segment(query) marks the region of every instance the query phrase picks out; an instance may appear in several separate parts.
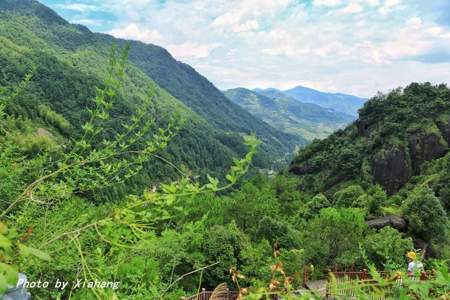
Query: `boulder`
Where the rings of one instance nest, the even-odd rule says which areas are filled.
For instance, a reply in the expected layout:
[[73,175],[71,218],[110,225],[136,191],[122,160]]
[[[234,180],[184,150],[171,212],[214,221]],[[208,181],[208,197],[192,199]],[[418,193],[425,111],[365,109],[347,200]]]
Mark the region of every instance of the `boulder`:
[[386,216],[370,220],[369,219],[366,223],[370,228],[379,229],[389,226],[394,228],[400,231],[406,231],[407,227],[406,221],[402,218],[397,216],[391,215],[390,216]]

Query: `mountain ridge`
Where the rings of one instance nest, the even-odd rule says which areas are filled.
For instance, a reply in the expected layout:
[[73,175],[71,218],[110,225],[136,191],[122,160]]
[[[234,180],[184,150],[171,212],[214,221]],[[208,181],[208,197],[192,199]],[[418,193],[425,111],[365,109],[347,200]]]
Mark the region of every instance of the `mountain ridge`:
[[254,89],[253,90],[261,94],[271,97],[280,97],[283,95],[293,98],[301,102],[315,104],[325,108],[330,108],[336,111],[347,113],[357,118],[357,113],[367,99],[361,98],[356,96],[343,93],[336,93],[324,92],[299,85],[293,88],[285,90],[281,90],[273,88],[262,89],[258,88]]
[[295,134],[311,142],[314,138],[324,138],[336,130],[345,126],[354,120],[352,116],[313,104],[300,102],[281,93],[277,93],[270,95],[273,97],[268,97],[251,90],[243,88],[235,88],[224,92],[227,97],[253,114],[275,127],[288,133]]

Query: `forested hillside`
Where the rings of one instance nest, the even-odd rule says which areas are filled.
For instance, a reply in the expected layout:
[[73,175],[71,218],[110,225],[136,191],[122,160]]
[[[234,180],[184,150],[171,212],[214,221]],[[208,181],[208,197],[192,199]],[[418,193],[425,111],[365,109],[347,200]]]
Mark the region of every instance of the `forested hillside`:
[[[425,244],[432,243],[428,249],[430,253],[448,256],[449,228],[448,219],[450,192],[449,188],[450,158],[449,153],[450,135],[450,90],[444,85],[434,86],[428,83],[422,84],[414,83],[402,89],[397,89],[386,95],[379,95],[368,101],[360,112],[358,120],[344,130],[340,130],[323,141],[317,141],[301,151],[291,165],[290,171],[299,176],[299,189],[332,196],[330,204],[343,207],[362,207],[367,209],[371,218],[382,215],[394,215],[402,217],[406,220],[407,231],[416,239],[416,246],[423,248]],[[365,194],[381,187],[387,193],[381,199]]]
[[[273,167],[272,157],[282,159],[301,143],[295,136],[285,134],[260,121],[227,99],[210,83],[190,67],[173,59],[167,51],[159,47],[131,41],[130,60],[135,63],[127,69],[128,83],[132,88],[133,96],[122,101],[121,105],[127,107],[117,109],[125,119],[145,92],[143,87],[150,82],[158,88],[162,87],[158,105],[164,111],[182,112],[184,118],[190,119],[177,136],[164,155],[168,159],[184,165],[196,173],[222,173],[231,162],[231,157],[237,154],[242,154],[243,144],[241,134],[255,132],[264,142],[262,149],[255,161],[255,165],[261,167]],[[84,107],[83,100],[93,95],[94,87],[104,77],[106,62],[111,45],[115,43],[121,48],[125,46],[125,41],[115,39],[109,36],[93,33],[83,26],[72,25],[38,2],[25,0],[15,1],[3,0],[1,4],[1,22],[3,81],[16,82],[26,74],[45,72],[49,74],[32,76],[33,90],[28,91],[34,97],[27,97],[29,102],[26,109],[20,112],[38,117],[37,106],[46,105],[55,112],[62,115],[74,128],[76,133]],[[168,170],[155,170],[151,173],[166,174]],[[114,122],[119,122],[121,118],[116,118]]]
[[301,102],[282,94],[277,96],[267,97],[256,92],[242,88],[238,88],[225,91],[225,95],[234,102],[238,104],[254,115],[276,128],[288,133],[293,134],[310,142],[314,139],[320,139],[326,137],[338,129],[343,128],[354,120],[352,116],[329,109],[313,104]]

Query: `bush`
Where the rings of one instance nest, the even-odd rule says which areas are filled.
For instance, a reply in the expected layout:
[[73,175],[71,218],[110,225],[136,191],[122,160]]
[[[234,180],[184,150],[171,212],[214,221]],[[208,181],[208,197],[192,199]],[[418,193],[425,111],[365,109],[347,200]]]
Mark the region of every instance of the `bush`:
[[365,195],[365,193],[363,189],[360,185],[351,185],[335,193],[336,206],[341,207],[358,207],[360,206],[358,198]]
[[410,233],[426,241],[429,241],[434,238],[438,238],[442,236],[447,225],[447,219],[446,214],[439,199],[436,197],[431,189],[427,187],[419,187],[411,192],[404,204],[403,208],[403,212],[405,219],[408,223]]
[[402,233],[391,227],[386,227],[368,235],[364,243],[364,248],[369,259],[376,265],[379,270],[393,271],[405,269],[407,262],[405,255],[405,253],[413,248],[413,243],[411,238],[405,238]]
[[359,244],[367,227],[364,220],[364,214],[360,209],[350,208],[327,208],[321,210],[320,215],[309,221],[304,229],[302,239],[302,244],[305,250],[305,257],[308,262],[320,267],[327,267],[336,264],[343,266],[349,266],[360,261]]

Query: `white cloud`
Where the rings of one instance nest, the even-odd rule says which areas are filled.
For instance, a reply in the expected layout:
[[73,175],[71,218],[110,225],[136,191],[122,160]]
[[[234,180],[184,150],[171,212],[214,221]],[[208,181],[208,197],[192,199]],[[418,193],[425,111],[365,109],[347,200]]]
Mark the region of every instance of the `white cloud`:
[[262,53],[265,54],[273,56],[284,56],[292,58],[303,56],[308,54],[311,53],[310,49],[305,48],[295,47],[288,45],[279,45],[279,46],[271,48],[266,48],[261,50]]
[[413,17],[409,19],[408,19],[406,23],[407,26],[411,26],[415,28],[419,28],[421,27],[423,23],[421,18],[419,17]]
[[141,28],[137,23],[132,23],[123,27],[112,29],[108,33],[116,37],[125,39],[138,40],[147,43],[160,44],[164,42],[164,39],[158,31],[154,29],[147,29]]
[[370,6],[375,7],[380,5],[380,0],[366,0],[366,3]]
[[222,31],[232,31],[237,33],[242,32],[257,30],[260,28],[259,19],[266,20],[272,15],[276,15],[280,11],[286,8],[293,0],[247,0],[245,1],[229,1],[224,8],[226,11],[214,18],[211,26]]
[[381,15],[386,15],[390,13],[393,9],[395,7],[399,5],[401,1],[399,0],[385,0],[383,6],[378,9],[380,10],[378,10]]
[[259,28],[259,24],[257,20],[251,19],[253,20],[249,20],[242,24],[237,25],[233,27],[233,31],[238,33],[239,32],[245,32],[249,31],[258,30]]
[[84,13],[92,11],[96,11],[100,10],[100,7],[96,5],[92,5],[80,3],[64,3],[60,4],[56,4],[55,7],[58,8],[75,11],[80,13]]
[[363,11],[363,7],[359,4],[354,2],[352,3],[350,3],[346,6],[338,11],[338,13],[343,14],[351,14],[358,13],[362,11]]
[[320,6],[333,7],[338,6],[342,4],[342,0],[314,0],[313,3],[314,6]]
[[187,42],[182,44],[171,44],[167,46],[170,53],[177,58],[204,58],[209,56],[212,50],[223,45],[219,43],[211,44],[201,44],[191,43]]
[[211,25],[214,27],[232,26],[237,24],[238,23],[239,23],[241,17],[239,14],[235,13],[228,12],[215,18]]

